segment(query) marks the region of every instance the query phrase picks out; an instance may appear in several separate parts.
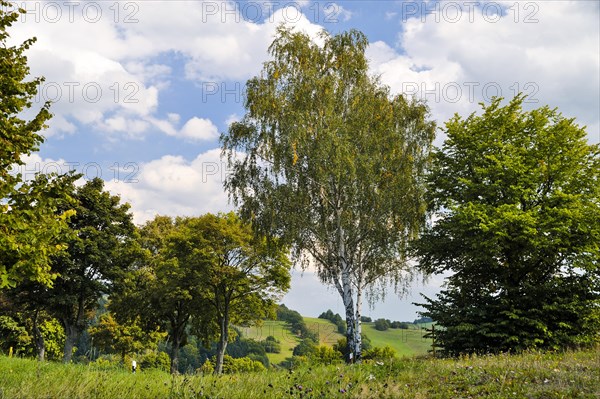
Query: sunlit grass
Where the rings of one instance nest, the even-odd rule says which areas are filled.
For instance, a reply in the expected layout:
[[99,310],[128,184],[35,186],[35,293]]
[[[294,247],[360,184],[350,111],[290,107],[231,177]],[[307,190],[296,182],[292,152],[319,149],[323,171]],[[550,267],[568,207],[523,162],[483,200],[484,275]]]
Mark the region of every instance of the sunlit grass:
[[220,376],[202,375],[172,377],[167,373],[156,371],[143,371],[133,375],[125,370],[102,370],[92,366],[39,363],[33,360],[0,357],[0,398],[29,399],[46,398],[95,398],[99,399],[120,398],[275,398],[289,397],[302,398],[480,398],[600,398],[600,349],[573,352],[542,354],[534,353],[512,356],[508,355],[488,356],[457,359],[405,358],[392,363],[339,366],[302,367],[291,372],[282,370],[259,373]]

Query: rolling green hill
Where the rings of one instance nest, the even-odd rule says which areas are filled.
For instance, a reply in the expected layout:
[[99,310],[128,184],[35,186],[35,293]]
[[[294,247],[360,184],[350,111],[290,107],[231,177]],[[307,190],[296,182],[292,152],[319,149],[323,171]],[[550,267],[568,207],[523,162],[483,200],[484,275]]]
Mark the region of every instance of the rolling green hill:
[[[419,325],[410,324],[410,329],[406,330],[398,329],[389,329],[385,331],[379,331],[374,328],[374,323],[362,323],[363,331],[371,341],[372,345],[381,347],[388,346],[394,349],[399,356],[409,356],[426,354],[431,347],[431,340],[423,338],[425,332],[421,327],[430,327],[431,323]],[[270,321],[263,321],[263,326],[245,327],[240,327],[243,337],[254,339],[258,341],[263,340],[268,336],[272,336],[281,342],[281,353],[272,353],[266,354],[272,364],[279,364],[287,358],[292,356],[293,349],[300,341],[299,337],[291,333],[283,321]],[[344,335],[337,333],[337,327],[329,320],[307,317],[303,317],[308,329],[318,334],[320,344],[332,346]]]
[[263,322],[263,326],[243,327],[239,327],[243,337],[257,340],[258,341],[265,340],[267,336],[274,336],[281,344],[281,353],[268,353],[267,355],[271,364],[277,364],[292,356],[293,349],[301,341],[298,337],[292,334],[286,326],[286,323],[282,321],[276,321],[268,320]]
[[380,347],[389,346],[393,348],[399,356],[409,356],[426,354],[431,347],[432,341],[422,337],[426,332],[421,327],[426,325],[410,325],[410,329],[390,329],[383,331],[376,330],[373,323],[362,323],[362,330],[371,341],[372,345]]

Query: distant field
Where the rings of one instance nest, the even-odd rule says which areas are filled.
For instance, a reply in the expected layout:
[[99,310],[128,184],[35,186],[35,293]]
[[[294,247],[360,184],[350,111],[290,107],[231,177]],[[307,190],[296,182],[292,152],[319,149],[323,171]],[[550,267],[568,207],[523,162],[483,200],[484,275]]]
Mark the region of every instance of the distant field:
[[385,331],[380,331],[376,330],[373,323],[363,323],[362,326],[363,333],[365,333],[371,341],[372,345],[380,347],[389,346],[395,350],[399,356],[409,356],[426,354],[431,347],[432,341],[422,337],[427,332],[421,328],[422,325],[410,325],[411,329],[389,329]]
[[286,327],[286,323],[282,321],[273,321],[269,320],[263,322],[263,325],[258,327],[240,327],[243,337],[254,339],[258,341],[265,340],[267,336],[272,336],[281,342],[281,352],[277,354],[273,353],[266,354],[272,364],[277,364],[292,356],[293,348],[298,345],[300,339],[289,331]]
[[[379,331],[374,328],[374,323],[362,323],[363,331],[371,341],[373,346],[390,346],[397,352],[398,356],[409,356],[426,354],[431,347],[431,340],[422,338],[425,333],[422,327],[430,327],[431,323],[416,325],[410,324],[410,329],[406,330],[398,329],[389,329],[385,331]],[[292,334],[286,327],[286,323],[281,321],[265,321],[261,327],[240,327],[244,337],[262,341],[268,336],[272,336],[281,342],[281,352],[277,354],[266,354],[272,364],[279,364],[287,358],[292,356],[293,349],[300,341],[299,337]],[[332,346],[343,336],[337,332],[337,327],[328,320],[316,318],[303,317],[308,328],[319,335],[320,344]]]
[[316,318],[304,317],[305,324],[307,325],[308,329],[316,333],[318,333],[320,344],[331,346],[337,343],[338,339],[343,338],[343,335],[337,332],[337,326],[330,321],[329,320]]

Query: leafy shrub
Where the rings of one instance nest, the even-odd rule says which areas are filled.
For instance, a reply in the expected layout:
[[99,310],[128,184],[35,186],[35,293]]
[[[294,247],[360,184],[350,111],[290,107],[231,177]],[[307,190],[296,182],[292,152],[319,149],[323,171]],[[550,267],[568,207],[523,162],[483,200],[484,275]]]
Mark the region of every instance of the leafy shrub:
[[202,366],[197,370],[201,373],[206,375],[211,374],[214,372],[214,365],[211,361],[210,359],[206,359]]
[[261,342],[263,346],[266,353],[281,353],[281,345],[280,341],[276,339],[272,336],[268,336],[265,340]]
[[392,360],[397,358],[396,353],[394,349],[388,346],[383,347],[374,347],[370,349],[363,352],[363,360],[383,361],[387,361]]
[[[341,354],[344,359],[348,356],[347,347],[347,340],[345,337],[338,339],[337,343],[333,345],[333,349]],[[361,348],[363,352],[367,350],[371,349],[372,346],[371,341],[366,334],[362,333],[361,336]]]
[[293,356],[305,356],[309,357],[313,355],[316,351],[317,347],[315,343],[312,339],[303,339],[293,350]]
[[223,373],[228,374],[238,373],[245,372],[260,372],[266,370],[265,366],[259,361],[253,360],[247,357],[237,358],[233,358],[229,355],[225,355],[223,361]]
[[15,354],[21,353],[26,351],[28,346],[32,343],[32,339],[28,334],[25,328],[17,323],[12,317],[6,316],[0,316],[0,349],[8,355],[11,347]]
[[170,371],[170,358],[168,354],[164,352],[160,351],[152,351],[154,352],[149,352],[142,356],[141,360],[139,362],[139,366],[141,370],[153,369],[157,369],[165,371]]
[[119,355],[113,354],[104,354],[100,356],[92,363],[95,367],[102,369],[119,369],[123,367],[122,359]]
[[336,363],[341,363],[343,359],[340,352],[331,347],[324,345],[320,345],[315,348],[311,355],[309,357],[311,361],[320,364],[324,364],[328,365]]
[[375,321],[375,329],[380,331],[384,331],[388,329],[390,327],[390,323],[386,319],[380,318]]
[[409,324],[406,322],[395,321],[390,324],[390,328],[395,329],[407,329],[409,328]]

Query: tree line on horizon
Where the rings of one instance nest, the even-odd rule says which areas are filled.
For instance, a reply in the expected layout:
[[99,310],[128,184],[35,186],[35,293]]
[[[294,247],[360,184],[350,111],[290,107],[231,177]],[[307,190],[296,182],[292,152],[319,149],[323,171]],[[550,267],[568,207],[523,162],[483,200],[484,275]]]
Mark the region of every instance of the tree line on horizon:
[[600,145],[587,143],[585,128],[548,106],[526,111],[520,94],[503,106],[501,97],[483,105],[481,114],[455,115],[440,129],[447,137],[441,149],[433,146],[436,128],[425,102],[394,93],[368,72],[366,35],[354,30],[333,35],[322,32],[318,44],[305,34],[279,26],[261,74],[247,81],[246,115],[221,136],[222,152],[232,172],[223,183],[238,213],[184,217],[157,216],[142,226],[134,226],[128,205],[104,190],[100,178],[78,185],[76,172],[63,175],[39,174],[29,182],[10,170],[44,141],[40,133],[51,117],[48,102],[29,120],[22,119],[43,78],[30,78],[25,52],[36,40],[31,38],[18,46],[7,46],[8,30],[22,12],[0,0],[0,205],[0,328],[31,330],[39,359],[46,357],[45,337],[64,335],[63,360],[69,363],[76,345],[103,297],[111,318],[100,315],[97,321],[111,331],[114,351],[126,352],[140,342],[152,343],[166,337],[170,346],[170,371],[177,372],[179,349],[191,335],[206,344],[217,343],[213,372],[222,373],[228,343],[235,340],[231,325],[258,322],[276,311],[277,300],[290,286],[290,266],[315,267],[320,280],[338,290],[344,305],[345,362],[361,362],[363,349],[362,310],[365,297],[370,304],[385,296],[388,285],[403,295],[416,275],[447,274],[445,288],[434,298],[425,298],[423,315],[436,321],[435,343],[442,355],[567,348],[600,343]]

